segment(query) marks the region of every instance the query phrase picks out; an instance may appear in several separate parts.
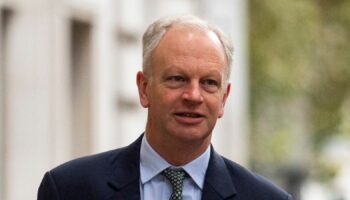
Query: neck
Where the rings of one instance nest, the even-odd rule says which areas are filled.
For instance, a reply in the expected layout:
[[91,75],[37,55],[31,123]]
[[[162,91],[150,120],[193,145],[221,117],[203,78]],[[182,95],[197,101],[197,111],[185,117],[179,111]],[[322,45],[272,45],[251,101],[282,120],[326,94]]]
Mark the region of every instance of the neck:
[[205,152],[209,145],[211,137],[206,138],[202,140],[198,141],[186,141],[179,139],[171,137],[156,137],[154,133],[146,132],[146,137],[148,142],[153,149],[164,159],[170,164],[174,166],[181,166],[186,164],[190,162],[198,157]]

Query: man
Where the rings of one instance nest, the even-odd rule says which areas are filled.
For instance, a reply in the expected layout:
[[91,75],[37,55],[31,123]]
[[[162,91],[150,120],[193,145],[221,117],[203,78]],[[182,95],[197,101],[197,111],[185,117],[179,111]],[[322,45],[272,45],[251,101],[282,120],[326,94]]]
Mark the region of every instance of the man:
[[210,144],[213,129],[218,118],[223,116],[225,103],[230,91],[229,77],[233,48],[223,34],[216,28],[193,16],[181,16],[172,18],[162,18],[150,25],[143,36],[143,71],[137,73],[137,83],[141,105],[149,110],[145,133],[131,145],[123,148],[71,161],[47,172],[39,188],[38,200],[108,200],[133,199],[158,200],[171,199],[196,200],[203,199],[212,200],[221,199],[244,200],[281,200],[292,199],[289,195],[263,178],[245,169],[237,164],[218,155]]

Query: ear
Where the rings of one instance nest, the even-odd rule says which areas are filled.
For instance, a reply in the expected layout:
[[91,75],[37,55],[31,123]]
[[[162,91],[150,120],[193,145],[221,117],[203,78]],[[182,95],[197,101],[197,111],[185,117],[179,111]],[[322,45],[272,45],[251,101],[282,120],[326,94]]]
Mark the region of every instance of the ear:
[[139,71],[137,74],[136,78],[138,90],[140,102],[143,107],[145,108],[149,107],[149,103],[148,96],[147,92],[148,80],[143,72]]
[[224,114],[224,109],[228,95],[229,95],[231,87],[231,85],[232,84],[228,83],[223,95],[222,105],[219,112],[218,118],[221,118]]

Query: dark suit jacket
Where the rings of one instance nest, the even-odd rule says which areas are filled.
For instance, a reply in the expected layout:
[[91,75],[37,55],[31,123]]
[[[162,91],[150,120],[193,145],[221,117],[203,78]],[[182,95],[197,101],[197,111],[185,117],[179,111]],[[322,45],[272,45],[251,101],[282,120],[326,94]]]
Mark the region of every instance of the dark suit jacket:
[[[46,173],[42,181],[38,191],[38,200],[140,200],[140,171],[139,166],[140,154],[141,136],[138,140],[126,147],[91,156],[80,158],[66,163]],[[240,200],[283,200],[292,199],[289,195],[269,182],[265,179],[245,169],[237,164],[218,155],[212,148],[209,164],[206,175],[202,196],[202,200],[217,200],[221,199]]]

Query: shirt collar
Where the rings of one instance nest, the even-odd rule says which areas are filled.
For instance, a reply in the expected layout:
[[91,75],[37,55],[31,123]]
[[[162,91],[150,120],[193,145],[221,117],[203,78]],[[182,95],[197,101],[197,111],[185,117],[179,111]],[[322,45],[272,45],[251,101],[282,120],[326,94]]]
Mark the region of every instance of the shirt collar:
[[149,144],[147,140],[145,134],[142,139],[142,141],[140,151],[140,162],[141,180],[142,184],[143,184],[149,181],[165,169],[171,166],[168,162],[163,159]]
[[[146,183],[152,179],[166,168],[171,167],[171,165],[165,160],[151,147],[146,138],[145,135],[142,140],[140,152],[140,162],[141,180],[142,184]],[[208,167],[210,156],[210,144],[205,152],[198,157],[194,160],[182,166],[181,166],[192,179],[200,189],[203,189],[205,176],[206,171]]]
[[205,176],[208,167],[210,156],[210,145],[209,145],[205,152],[198,157],[194,160],[190,162],[183,166],[182,167],[191,177],[200,189],[203,189]]

